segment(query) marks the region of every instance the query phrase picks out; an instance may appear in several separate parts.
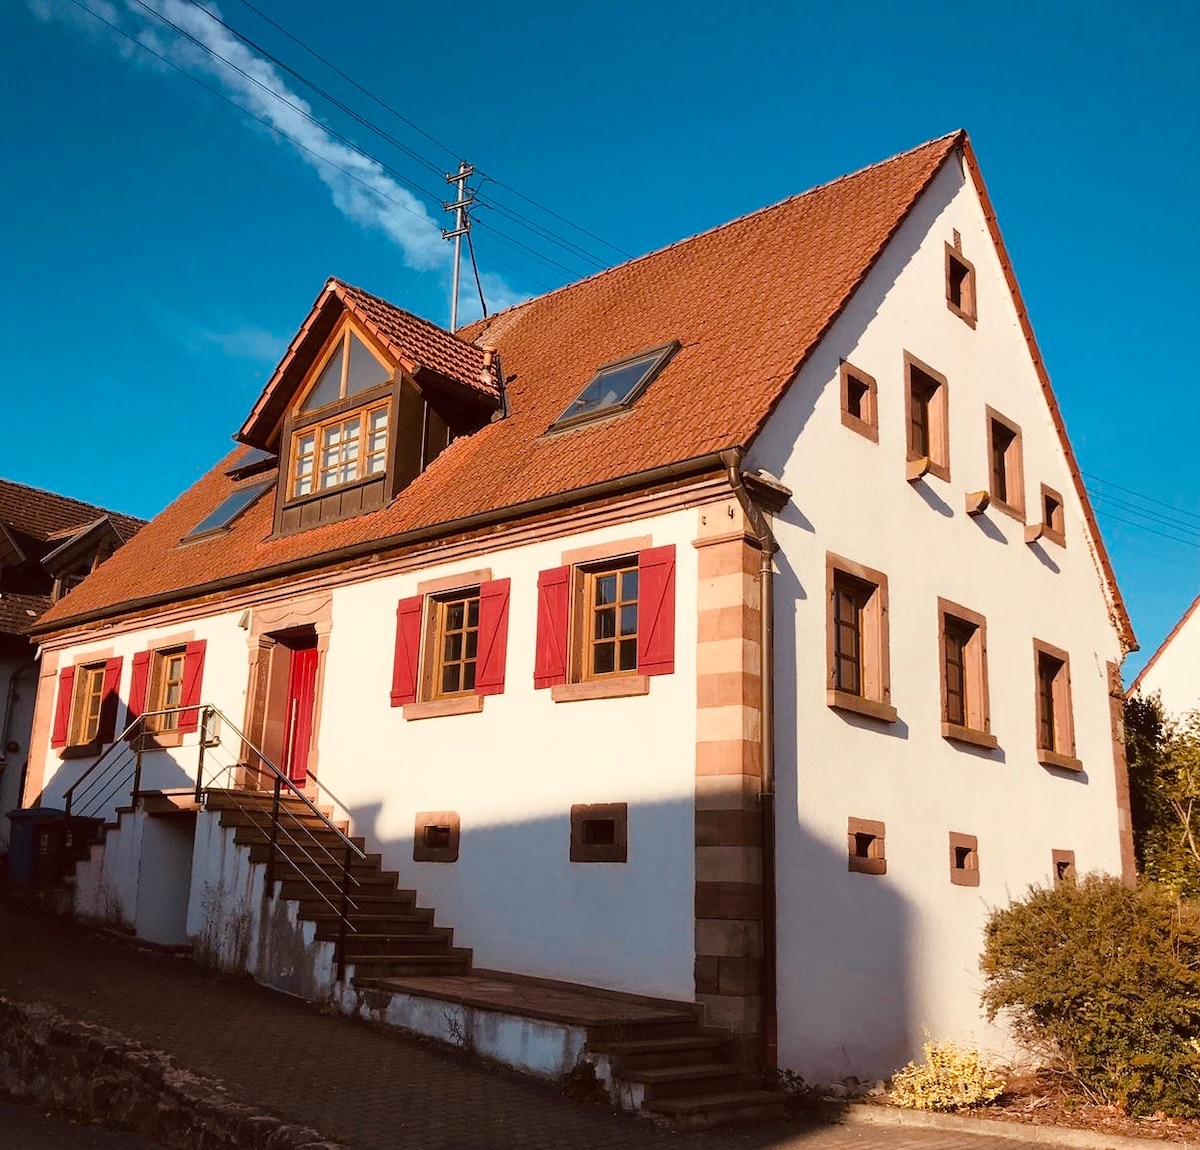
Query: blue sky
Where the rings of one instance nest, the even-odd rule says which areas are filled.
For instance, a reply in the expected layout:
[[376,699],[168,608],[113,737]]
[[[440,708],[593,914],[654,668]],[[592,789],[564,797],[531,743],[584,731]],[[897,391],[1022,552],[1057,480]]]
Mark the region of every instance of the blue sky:
[[[335,274],[441,323],[447,322],[449,249],[438,237],[445,172],[463,155],[488,177],[474,238],[490,306],[544,291],[630,254],[643,253],[964,125],[970,131],[1144,651],[1125,667],[1134,672],[1200,589],[1199,380],[1190,354],[1197,325],[1198,177],[1200,170],[1200,6],[1193,4],[891,4],[543,3],[429,5],[221,0],[220,18],[390,137],[379,135],[234,38],[188,0],[10,0],[0,8],[0,96],[6,109],[2,310],[8,338],[4,392],[6,444],[0,475],[151,516],[219,457],[328,275]],[[420,128],[416,132],[270,24],[271,19]],[[222,64],[156,16],[162,14],[230,61]],[[583,226],[576,231],[517,193]]]

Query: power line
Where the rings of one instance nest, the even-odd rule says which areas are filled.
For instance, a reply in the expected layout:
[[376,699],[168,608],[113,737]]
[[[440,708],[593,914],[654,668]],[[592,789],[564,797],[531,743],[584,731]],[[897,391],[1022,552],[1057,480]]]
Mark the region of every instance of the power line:
[[1124,518],[1111,510],[1103,511],[1106,518],[1142,531],[1168,540],[1175,544],[1200,550],[1200,542],[1181,539],[1158,530],[1138,521]]
[[[328,160],[325,156],[304,144],[301,140],[280,128],[264,117],[257,114],[213,86],[208,84],[181,66],[142,42],[136,37],[92,9],[82,0],[70,0],[78,7],[134,45],[191,80],[202,88],[315,158],[325,165],[361,185],[376,196],[427,223],[431,222],[428,216],[389,196],[351,172]],[[350,147],[366,158],[373,159],[346,141]]]
[[1089,487],[1085,488],[1098,502],[1103,507],[1110,506],[1139,516],[1173,530],[1200,536],[1200,526],[1154,511],[1135,503],[1106,494],[1099,490]]
[[1105,486],[1109,486],[1146,502],[1166,508],[1177,514],[1193,519],[1200,523],[1200,514],[1186,510],[1123,486],[1099,476],[1085,472],[1080,472],[1084,477]]
[[503,242],[510,246],[524,251],[545,264],[562,271],[571,276],[577,276],[577,272],[556,261],[508,235],[482,219],[476,219],[474,222],[485,228]]

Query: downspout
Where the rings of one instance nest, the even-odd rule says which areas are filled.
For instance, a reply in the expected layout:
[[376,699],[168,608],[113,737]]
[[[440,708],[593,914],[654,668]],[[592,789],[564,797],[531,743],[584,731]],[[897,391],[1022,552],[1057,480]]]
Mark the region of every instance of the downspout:
[[763,1065],[769,1072],[778,1066],[776,865],[773,666],[773,557],[778,545],[767,517],[746,488],[741,473],[742,451],[722,452],[730,486],[742,507],[760,549],[761,759],[762,766],[760,804],[763,903],[761,1051]]

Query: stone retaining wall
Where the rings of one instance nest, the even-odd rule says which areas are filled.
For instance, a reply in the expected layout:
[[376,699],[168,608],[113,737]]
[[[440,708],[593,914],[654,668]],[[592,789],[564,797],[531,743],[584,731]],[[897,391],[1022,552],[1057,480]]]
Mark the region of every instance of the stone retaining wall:
[[217,1150],[232,1147],[248,1150],[345,1150],[313,1129],[288,1124],[252,1106],[228,1100],[220,1083],[179,1069],[167,1055],[145,1047],[104,1028],[67,1019],[47,1006],[18,1003],[0,996],[0,1093],[17,1101],[42,1104],[66,1116],[148,1136],[171,1150]]

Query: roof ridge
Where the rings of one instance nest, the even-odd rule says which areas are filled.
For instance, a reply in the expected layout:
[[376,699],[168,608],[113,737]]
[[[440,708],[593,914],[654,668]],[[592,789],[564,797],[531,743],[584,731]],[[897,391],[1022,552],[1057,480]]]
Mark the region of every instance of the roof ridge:
[[487,325],[522,308],[589,283],[601,277],[671,251],[681,246],[717,233],[763,214],[780,209],[808,196],[862,176],[875,169],[899,160],[944,141],[967,138],[966,129],[958,128],[941,136],[932,138],[914,146],[774,202],[752,210],[732,219],[676,240],[668,244],[637,256],[518,303],[473,322],[460,330],[467,331],[479,325]]
[[474,342],[463,339],[457,332],[452,332],[425,317],[401,307],[386,299],[336,276],[330,276],[327,283],[337,284],[341,288],[361,295],[394,311],[400,312],[432,330],[440,336],[447,336],[455,340],[471,351],[476,352],[480,350]]
[[42,495],[63,502],[72,504],[78,507],[96,511],[101,514],[97,518],[116,515],[146,524],[149,520],[139,516],[109,508],[44,488],[14,480],[0,477],[0,484],[6,484]]

